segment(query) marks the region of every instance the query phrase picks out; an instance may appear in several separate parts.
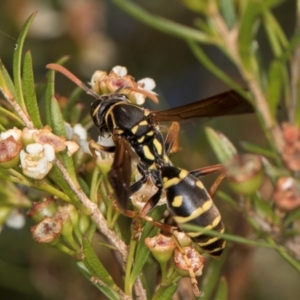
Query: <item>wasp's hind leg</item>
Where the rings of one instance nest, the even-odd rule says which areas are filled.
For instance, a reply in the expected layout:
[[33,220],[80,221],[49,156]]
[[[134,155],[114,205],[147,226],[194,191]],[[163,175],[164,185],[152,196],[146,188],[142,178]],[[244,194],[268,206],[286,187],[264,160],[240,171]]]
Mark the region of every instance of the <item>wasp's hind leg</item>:
[[208,191],[210,196],[213,198],[214,195],[218,187],[224,178],[225,176],[225,172],[224,174],[223,168],[221,164],[215,164],[217,165],[213,165],[205,167],[204,167],[190,171],[189,173],[196,177],[196,178],[200,179],[200,178],[217,172],[221,172],[217,179],[214,182]]

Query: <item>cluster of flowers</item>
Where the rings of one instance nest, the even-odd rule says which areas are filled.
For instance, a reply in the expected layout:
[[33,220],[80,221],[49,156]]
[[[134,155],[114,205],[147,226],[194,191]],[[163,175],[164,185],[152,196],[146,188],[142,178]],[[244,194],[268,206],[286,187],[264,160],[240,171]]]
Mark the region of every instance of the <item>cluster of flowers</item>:
[[145,101],[146,96],[155,102],[159,102],[156,96],[157,94],[152,91],[155,87],[155,81],[150,78],[145,78],[140,80],[136,82],[133,77],[127,74],[127,68],[120,66],[115,66],[109,73],[99,70],[94,73],[91,79],[91,86],[93,91],[100,95],[115,93],[116,91],[121,90],[122,94],[126,95],[131,102],[138,105],[142,105]]
[[41,180],[45,177],[52,168],[56,153],[66,150],[69,156],[73,155],[77,151],[79,147],[77,143],[73,141],[69,141],[64,137],[60,137],[52,133],[50,126],[46,126],[42,129],[29,129],[25,127],[23,130],[16,128],[10,129],[0,134],[0,167],[5,168],[12,168],[20,164],[23,173],[28,177]]

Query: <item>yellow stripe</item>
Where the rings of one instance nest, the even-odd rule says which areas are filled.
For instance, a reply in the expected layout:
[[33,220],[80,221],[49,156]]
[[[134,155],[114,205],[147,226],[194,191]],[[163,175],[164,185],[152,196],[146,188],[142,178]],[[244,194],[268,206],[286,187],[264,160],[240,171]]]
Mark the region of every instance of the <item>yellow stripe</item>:
[[[192,212],[193,213],[186,217],[176,216],[174,216],[175,221],[180,224],[186,223],[190,221],[195,219],[207,211],[212,207],[213,203],[211,199],[210,199],[204,203],[201,207],[199,207]],[[208,229],[206,226],[205,229]],[[210,224],[209,226],[211,226]]]
[[212,253],[217,252],[225,248],[226,242],[227,241],[223,241],[223,244],[219,247],[212,250],[208,250],[207,249],[208,253],[214,254]]
[[148,125],[148,122],[145,120],[142,121],[137,125],[141,126]]
[[139,125],[136,125],[131,128],[131,132],[134,134],[136,134],[137,131],[139,127]]
[[171,179],[167,180],[169,179],[166,177],[164,177],[163,180],[163,185],[164,189],[167,189],[172,186],[177,184],[181,181],[183,180],[178,177],[175,177]]
[[154,138],[153,143],[156,149],[158,154],[161,155],[162,153],[162,145],[158,140]]
[[92,114],[93,117],[96,115],[100,108],[101,104],[99,104],[94,110]]
[[196,181],[196,187],[197,185],[200,189],[204,189],[203,183],[199,180]]
[[143,151],[145,156],[148,160],[153,160],[155,159],[154,155],[150,152],[150,150],[148,146],[144,145],[143,147]]
[[175,197],[174,198],[171,204],[172,204],[173,207],[179,207],[181,206],[183,201],[183,197],[180,195],[179,195]]
[[[199,236],[204,235],[206,234],[205,232],[201,232],[201,228],[198,232],[188,232],[187,234],[191,237],[201,237]],[[222,229],[217,231],[217,232],[222,233],[224,233],[225,229],[224,226]],[[204,229],[209,229],[208,227],[204,227]],[[210,224],[209,226],[211,226]]]
[[148,132],[147,135],[147,136],[151,136],[154,135],[154,130],[153,132],[152,130]]
[[115,117],[114,119],[114,114],[111,113],[111,112],[115,106],[122,104],[120,103],[116,103],[110,107],[107,112],[105,116],[105,122],[107,125],[108,121],[108,116],[111,115],[111,117],[113,124],[113,128],[116,128]]
[[142,136],[141,138],[137,140],[139,144],[140,142],[140,144],[144,141],[145,137],[145,136]]
[[213,237],[215,238],[210,238],[208,241],[204,242],[197,242],[197,244],[199,244],[202,248],[202,246],[206,246],[211,244],[220,239],[219,237]]
[[188,176],[189,172],[185,170],[182,169],[179,174],[179,178],[183,179]]

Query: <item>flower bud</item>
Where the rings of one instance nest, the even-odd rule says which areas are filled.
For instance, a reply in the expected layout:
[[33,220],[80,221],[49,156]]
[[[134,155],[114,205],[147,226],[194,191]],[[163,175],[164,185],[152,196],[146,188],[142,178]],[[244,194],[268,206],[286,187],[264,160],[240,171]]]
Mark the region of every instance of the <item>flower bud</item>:
[[57,207],[55,199],[52,197],[46,197],[48,198],[44,198],[43,201],[33,203],[32,208],[27,212],[27,216],[31,217],[33,218],[35,222],[40,222],[46,217],[52,217],[56,214],[57,210]]
[[289,212],[294,210],[300,206],[300,186],[299,184],[294,178],[290,177],[282,177],[278,179],[273,196],[275,204],[280,210],[285,212]]
[[78,227],[81,234],[84,235],[87,231],[91,223],[90,222],[90,221],[89,217],[83,214],[80,214],[79,216]]
[[176,245],[172,237],[167,237],[163,235],[160,234],[151,238],[149,237],[145,239],[145,243],[146,245],[150,250],[153,255],[159,263],[166,263],[171,257],[173,252],[176,247]]
[[283,122],[282,124],[282,128],[284,140],[285,140],[287,144],[292,145],[295,143],[296,143],[300,136],[299,128],[298,127],[288,123],[287,122]]
[[37,242],[42,243],[52,243],[57,241],[62,231],[62,225],[63,221],[60,219],[55,218],[45,217],[40,223],[32,227],[31,230],[33,237]]
[[263,181],[263,174],[262,163],[260,157],[256,155],[248,154],[240,155],[236,157],[224,166],[225,171],[225,175],[231,187],[235,192],[246,195],[251,194],[258,190],[261,185]]
[[12,168],[19,164],[19,154],[22,148],[22,144],[16,141],[13,136],[10,136],[2,140],[0,140],[0,167],[3,168]]
[[[189,277],[190,275],[189,268],[191,267],[193,271],[196,276],[201,276],[203,267],[204,266],[205,258],[198,253],[193,247],[184,247],[183,250],[185,254],[185,255],[182,254],[179,249],[176,248],[174,251],[174,262],[178,273],[182,276]],[[187,263],[186,259],[188,259],[190,266]]]
[[296,172],[300,171],[300,142],[299,140],[294,143],[289,145],[289,144],[285,147],[282,154],[282,158],[287,168],[292,171]]

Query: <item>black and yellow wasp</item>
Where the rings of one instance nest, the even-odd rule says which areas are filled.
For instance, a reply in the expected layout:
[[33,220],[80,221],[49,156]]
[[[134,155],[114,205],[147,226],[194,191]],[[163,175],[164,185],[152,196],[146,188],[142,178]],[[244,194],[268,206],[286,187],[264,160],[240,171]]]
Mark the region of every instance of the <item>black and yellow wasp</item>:
[[[168,207],[179,226],[188,223],[221,232],[225,231],[222,223],[220,214],[211,197],[199,179],[202,175],[216,171],[221,167],[204,168],[189,172],[172,165],[168,157],[179,127],[176,122],[198,117],[210,117],[248,113],[253,111],[252,107],[247,101],[234,91],[226,92],[210,98],[175,108],[162,111],[152,111],[131,103],[125,95],[119,92],[110,95],[100,96],[92,91],[70,72],[61,66],[51,63],[48,68],[62,72],[84,90],[96,99],[91,105],[91,116],[95,125],[100,130],[100,136],[111,135],[115,145],[111,147],[100,146],[102,150],[115,153],[114,160],[108,177],[115,194],[116,199],[121,209],[126,210],[129,197],[139,190],[149,177],[158,189],[146,204],[141,213],[145,215],[155,206],[162,196],[162,191],[166,192]],[[225,247],[225,241],[220,238],[204,235],[199,232],[186,232],[203,250],[215,257],[219,257]],[[143,177],[131,185],[131,154],[133,150],[139,158],[138,170]],[[159,129],[158,124],[165,121],[171,121],[175,122],[165,141]]]

